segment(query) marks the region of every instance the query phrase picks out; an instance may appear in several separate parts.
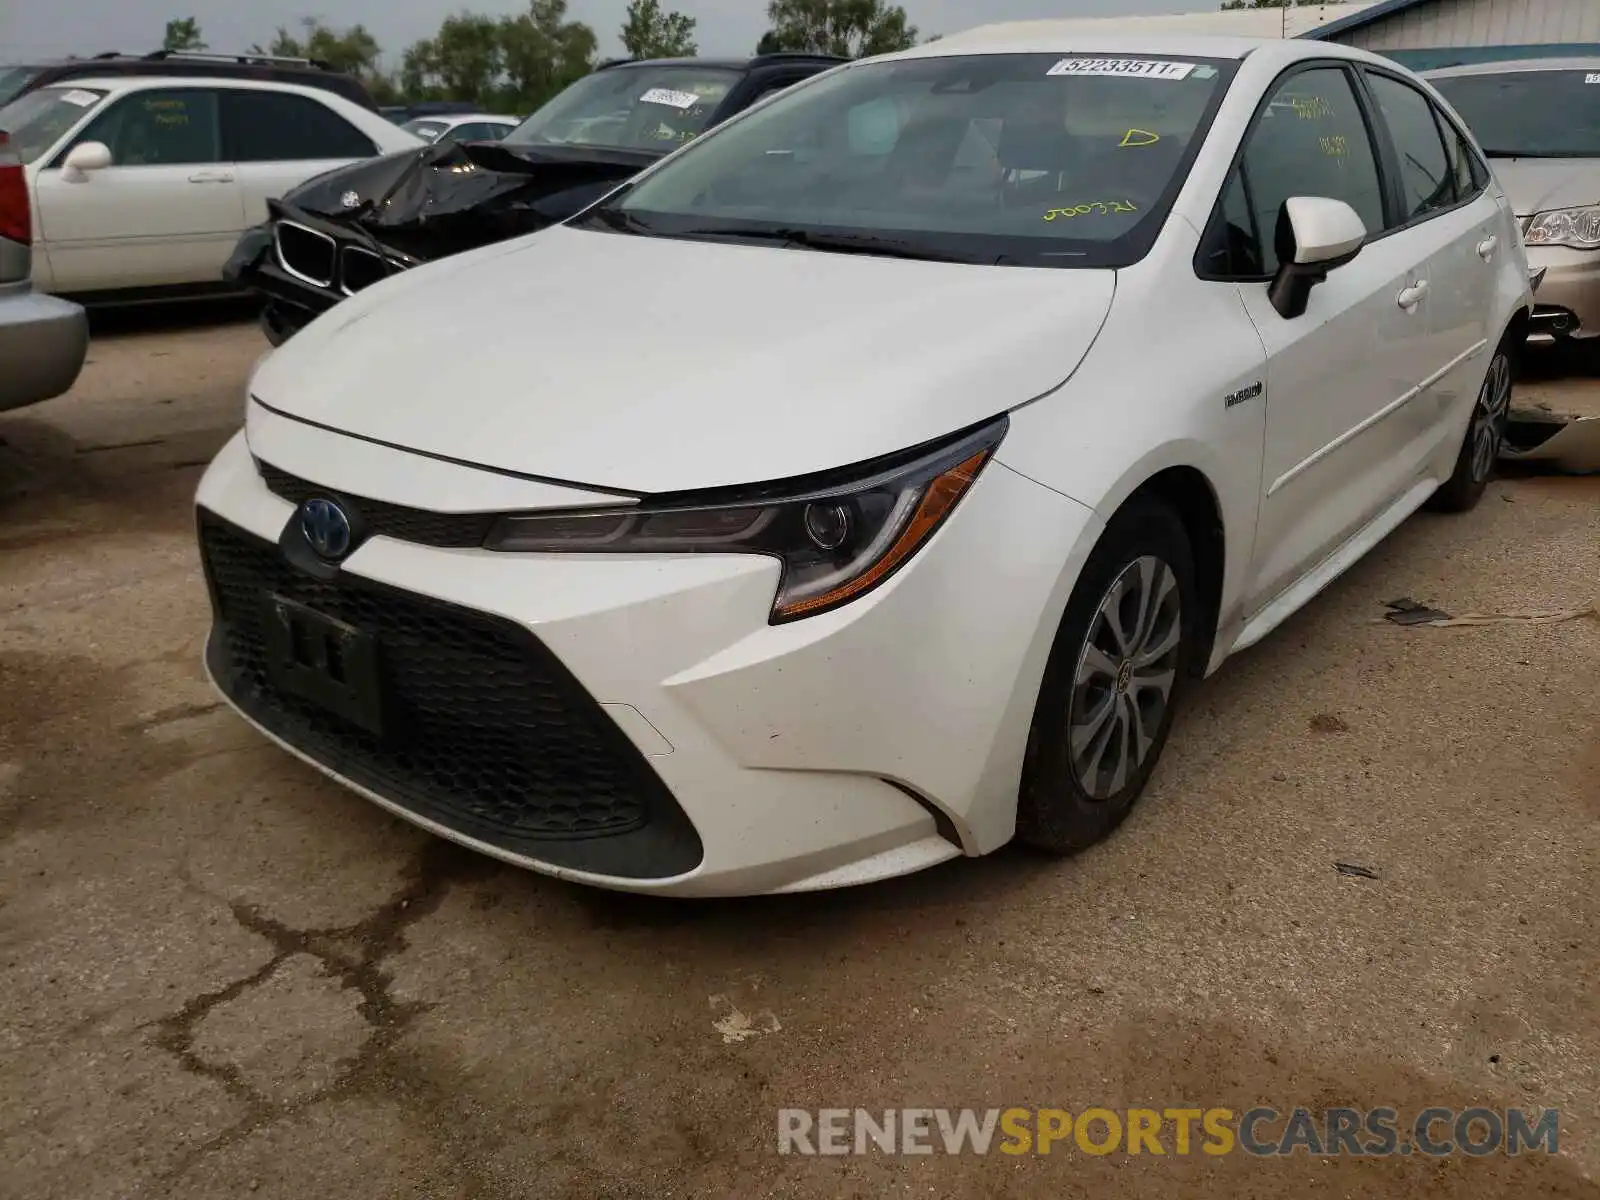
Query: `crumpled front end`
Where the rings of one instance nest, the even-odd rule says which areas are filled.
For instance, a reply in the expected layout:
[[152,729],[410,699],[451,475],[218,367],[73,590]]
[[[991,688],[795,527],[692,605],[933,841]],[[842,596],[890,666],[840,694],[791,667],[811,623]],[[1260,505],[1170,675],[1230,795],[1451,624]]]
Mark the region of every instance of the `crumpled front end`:
[[506,148],[497,143],[446,143],[328,171],[268,204],[269,221],[244,232],[224,271],[224,279],[260,293],[266,301],[261,324],[272,345],[280,345],[308,322],[346,298],[399,271],[429,261],[531,233],[577,214],[658,156],[647,153],[579,147]]

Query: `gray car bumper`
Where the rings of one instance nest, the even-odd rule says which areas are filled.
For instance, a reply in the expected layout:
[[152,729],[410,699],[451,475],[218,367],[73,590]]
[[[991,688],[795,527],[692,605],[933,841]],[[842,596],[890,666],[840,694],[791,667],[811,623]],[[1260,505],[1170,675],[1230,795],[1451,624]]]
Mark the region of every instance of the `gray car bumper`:
[[15,409],[50,399],[70,389],[78,377],[86,357],[89,337],[86,315],[80,306],[46,294],[0,289],[0,411]]

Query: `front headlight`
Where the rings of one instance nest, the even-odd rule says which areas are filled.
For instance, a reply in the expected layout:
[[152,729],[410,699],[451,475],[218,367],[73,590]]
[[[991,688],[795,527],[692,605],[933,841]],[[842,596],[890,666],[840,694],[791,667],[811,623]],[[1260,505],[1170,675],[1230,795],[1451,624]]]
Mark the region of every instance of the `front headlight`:
[[1532,219],[1525,234],[1525,243],[1529,246],[1559,246],[1587,250],[1600,248],[1600,206],[1556,210],[1540,213]]
[[1004,437],[1009,421],[1003,417],[956,439],[853,470],[845,477],[819,478],[802,484],[654,499],[636,508],[558,512],[501,518],[485,544],[488,549],[511,552],[628,553],[753,553],[777,557],[784,567],[770,619],[775,624],[819,614],[859,598],[889,578],[925,544],[967,492]]

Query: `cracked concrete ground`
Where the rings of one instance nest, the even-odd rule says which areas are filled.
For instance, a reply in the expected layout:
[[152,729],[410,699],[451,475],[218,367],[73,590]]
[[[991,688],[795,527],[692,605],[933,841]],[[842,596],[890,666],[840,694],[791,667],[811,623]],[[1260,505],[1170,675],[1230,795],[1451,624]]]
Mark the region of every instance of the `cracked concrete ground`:
[[[74,394],[0,422],[0,1195],[43,1200],[180,1197],[846,1196],[1594,1196],[1600,1189],[1600,622],[1437,630],[1375,624],[1382,602],[1405,594],[1456,613],[1577,607],[1600,597],[1600,479],[1506,479],[1466,518],[1417,517],[1267,642],[1196,690],[1148,798],[1113,841],[1067,863],[1011,852],[860,891],[742,903],[666,903],[581,890],[502,867],[414,831],[272,748],[215,703],[198,665],[207,618],[187,507],[200,465],[238,423],[243,376],[262,345],[252,326],[145,322],[103,329]],[[1562,1154],[1422,1161],[1039,1157],[799,1159],[773,1153],[778,1107],[1190,1105],[1560,1107]],[[1335,862],[1367,867],[1376,878],[1340,875]]]

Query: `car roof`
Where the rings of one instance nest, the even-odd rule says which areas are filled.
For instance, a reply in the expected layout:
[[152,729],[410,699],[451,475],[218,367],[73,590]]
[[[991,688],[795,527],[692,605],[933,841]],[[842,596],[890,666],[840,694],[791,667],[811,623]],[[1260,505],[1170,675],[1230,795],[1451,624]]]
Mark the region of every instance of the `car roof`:
[[1287,62],[1308,58],[1346,58],[1393,63],[1361,49],[1340,44],[1291,39],[1248,37],[1152,30],[1148,32],[1112,32],[1104,21],[1070,19],[1008,22],[975,28],[884,57],[899,59],[929,57],[967,53],[1037,53],[1190,56],[1203,58],[1239,60],[1258,53]]
[[776,52],[769,54],[741,58],[727,57],[690,57],[639,59],[618,59],[600,64],[597,70],[610,70],[668,66],[745,71],[761,67],[793,64],[831,66],[851,61],[843,57],[811,52]]
[[1474,75],[1484,75],[1552,71],[1573,71],[1600,72],[1600,56],[1587,57],[1499,60],[1474,64],[1464,64],[1420,72],[1423,78],[1432,79]]
[[354,106],[354,100],[311,84],[279,79],[265,79],[174,73],[158,75],[153,74],[75,77],[47,84],[43,87],[56,90],[94,89],[117,93],[175,87],[188,87],[237,90],[265,90],[299,94],[311,93],[320,98],[332,97]]
[[520,119],[513,116],[483,112],[469,112],[467,113],[419,114],[405,122],[408,124],[420,121],[432,122],[454,126],[467,123],[484,122],[520,123]]

